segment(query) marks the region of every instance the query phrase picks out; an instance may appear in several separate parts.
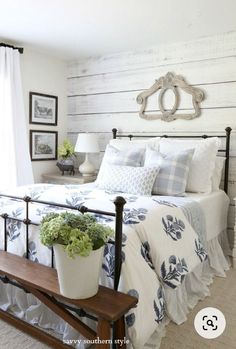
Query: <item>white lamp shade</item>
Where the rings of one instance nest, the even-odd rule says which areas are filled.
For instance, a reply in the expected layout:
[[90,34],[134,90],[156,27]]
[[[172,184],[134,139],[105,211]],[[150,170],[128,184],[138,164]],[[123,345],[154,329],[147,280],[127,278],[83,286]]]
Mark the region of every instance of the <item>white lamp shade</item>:
[[98,137],[94,134],[90,133],[82,133],[78,135],[78,136],[75,147],[75,152],[91,153],[95,153],[99,152],[99,148],[97,138]]

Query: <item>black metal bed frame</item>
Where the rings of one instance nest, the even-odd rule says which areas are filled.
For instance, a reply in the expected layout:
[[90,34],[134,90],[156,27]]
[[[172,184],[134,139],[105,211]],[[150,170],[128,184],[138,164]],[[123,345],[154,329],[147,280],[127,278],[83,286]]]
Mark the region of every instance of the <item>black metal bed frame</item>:
[[[87,213],[92,213],[107,216],[111,216],[115,218],[115,240],[107,242],[115,244],[115,257],[114,280],[114,289],[117,290],[118,288],[120,277],[122,261],[122,235],[123,213],[123,209],[126,202],[124,198],[121,196],[116,197],[114,201],[115,208],[115,212],[111,212],[91,209],[85,206],[75,207],[73,206],[46,201],[33,199],[28,196],[22,197],[3,194],[0,194],[0,197],[11,199],[11,200],[25,202],[25,219],[20,219],[13,217],[6,213],[2,213],[0,216],[4,221],[4,250],[7,251],[7,220],[12,220],[24,223],[26,228],[25,231],[26,235],[25,240],[25,258],[29,259],[29,226],[32,225],[38,226],[39,224],[31,221],[29,217],[29,212],[30,204],[39,204],[71,210],[80,211],[82,214]],[[226,145],[224,149],[220,149],[219,152],[224,152],[226,157],[224,179],[224,189],[227,194],[228,187],[229,157],[231,128],[227,126],[225,135],[219,135],[216,137],[225,138],[226,140]],[[112,129],[113,139],[126,137],[131,140],[135,137],[140,138],[146,138],[155,137],[158,135],[145,135],[119,134],[116,128]],[[81,317],[87,317],[96,321],[96,317],[86,313],[83,309],[77,309],[68,305],[63,304],[64,307],[74,312]],[[163,135],[160,137],[181,138],[203,138],[214,137],[212,136],[205,135],[199,136],[171,136]],[[9,283],[15,286],[23,289],[18,283],[8,279],[6,276],[0,276],[0,280],[5,283]],[[52,247],[51,258],[51,267],[54,267],[54,258],[53,249]],[[23,290],[28,293],[29,292],[25,289]],[[112,348],[115,348],[114,344]]]
[[225,130],[225,135],[219,134],[221,135],[205,135],[207,134],[199,135],[184,135],[186,136],[178,135],[168,135],[164,134],[159,136],[158,134],[153,135],[137,134],[139,135],[127,134],[119,134],[117,129],[115,128],[112,129],[113,137],[113,139],[120,138],[129,138],[131,142],[133,138],[150,138],[154,137],[169,138],[176,138],[185,139],[185,138],[189,139],[202,138],[204,139],[214,137],[222,138],[226,140],[226,143],[224,148],[218,150],[218,152],[223,153],[225,153],[225,158],[226,158],[225,162],[224,179],[224,190],[227,194],[228,188],[228,183],[229,167],[229,163],[230,141],[230,137],[232,129],[231,127],[226,127]]
[[[0,215],[4,220],[4,251],[7,251],[7,233],[7,220],[13,220],[19,222],[24,223],[26,227],[25,234],[26,232],[25,243],[25,258],[29,259],[29,226],[32,225],[38,226],[41,224],[32,222],[29,218],[29,205],[35,203],[53,207],[57,207],[65,209],[78,211],[83,214],[86,213],[90,213],[102,215],[107,216],[111,216],[115,218],[115,241],[110,240],[107,242],[115,245],[115,256],[114,279],[114,289],[117,290],[118,288],[120,276],[122,259],[122,232],[123,212],[123,208],[126,202],[122,196],[117,196],[114,201],[115,208],[115,212],[111,212],[100,210],[89,209],[88,207],[82,205],[78,207],[46,201],[33,199],[28,196],[22,197],[4,194],[0,194],[0,197],[8,198],[14,201],[21,201],[25,202],[26,207],[25,214],[25,218],[21,219],[14,217],[8,215],[10,214],[4,213],[0,214]],[[54,259],[53,246],[51,249],[51,267],[54,267]]]
[[[25,250],[25,257],[29,259],[29,251],[28,247],[29,243],[29,225],[40,225],[29,220],[29,205],[33,203],[79,211],[83,214],[86,213],[92,213],[115,217],[115,242],[108,241],[115,244],[115,259],[114,282],[114,289],[117,290],[118,288],[120,276],[122,260],[122,231],[123,209],[126,202],[124,198],[120,196],[114,200],[115,212],[110,212],[90,209],[85,206],[76,207],[47,201],[31,199],[29,196],[21,197],[3,194],[0,194],[0,197],[3,197],[18,201],[24,201],[26,205],[26,214],[24,220],[9,216],[6,212],[0,215],[4,220],[4,250],[7,251],[7,220],[9,219],[24,223],[26,227]],[[224,153],[226,158],[225,164],[224,181],[224,189],[227,194],[228,187],[229,161],[230,141],[231,127],[227,127],[225,130],[225,135],[218,135],[210,136],[205,134],[200,136],[188,135],[190,136],[174,135],[169,136],[165,134],[160,136],[166,138],[187,138],[191,139],[196,138],[205,138],[214,137],[225,138],[226,140],[225,148],[219,150],[219,152]],[[130,142],[134,138],[147,138],[156,137],[157,134],[153,135],[137,134],[139,135],[127,134],[119,134],[117,128],[112,128],[113,139],[120,138],[129,138]],[[52,247],[51,260],[51,267],[54,267],[53,249]]]

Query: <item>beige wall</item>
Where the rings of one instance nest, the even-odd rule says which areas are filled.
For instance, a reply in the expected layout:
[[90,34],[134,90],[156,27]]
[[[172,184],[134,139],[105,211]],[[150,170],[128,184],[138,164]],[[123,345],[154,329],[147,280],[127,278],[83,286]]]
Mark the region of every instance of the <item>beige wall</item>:
[[[24,48],[24,54],[20,56],[21,62],[21,66],[25,111],[28,129],[58,131],[58,138],[59,144],[66,136],[67,131],[66,88],[66,65],[64,61],[51,57],[30,49]],[[58,126],[53,126],[37,125],[29,124],[29,93],[30,91],[58,96]],[[35,182],[41,182],[41,174],[44,173],[55,172],[56,168],[55,165],[57,161],[32,161]]]

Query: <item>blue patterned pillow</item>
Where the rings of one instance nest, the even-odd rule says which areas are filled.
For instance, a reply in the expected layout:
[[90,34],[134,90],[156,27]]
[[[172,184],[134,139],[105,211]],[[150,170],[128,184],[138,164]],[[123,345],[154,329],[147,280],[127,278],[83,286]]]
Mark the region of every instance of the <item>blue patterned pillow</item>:
[[138,167],[122,166],[110,165],[106,164],[104,168],[103,176],[99,184],[99,188],[101,189],[113,191],[122,192],[138,195],[151,195],[152,190],[155,179],[159,170],[158,166],[154,167]]
[[120,150],[110,145],[107,145],[103,159],[97,178],[96,183],[99,184],[99,183],[102,178],[104,170],[104,168],[106,164],[117,165],[126,166],[139,167],[143,161],[145,150],[144,148],[127,148]]
[[168,195],[175,196],[184,196],[185,191],[188,177],[190,163],[193,155],[194,151],[193,149],[169,155],[164,155],[153,149],[147,147],[144,166],[147,167],[159,166],[160,170],[154,184],[152,192],[154,194]]

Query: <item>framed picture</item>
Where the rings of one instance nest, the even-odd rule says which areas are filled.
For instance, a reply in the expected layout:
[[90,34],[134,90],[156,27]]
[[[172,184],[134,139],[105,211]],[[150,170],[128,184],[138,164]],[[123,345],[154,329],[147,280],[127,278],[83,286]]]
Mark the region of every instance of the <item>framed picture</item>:
[[29,120],[30,124],[54,125],[57,125],[58,103],[58,97],[49,95],[32,92],[30,92],[29,114]]
[[49,160],[57,160],[57,150],[58,136],[58,132],[56,131],[50,131],[34,130],[30,130],[30,149],[31,159],[32,161]]

